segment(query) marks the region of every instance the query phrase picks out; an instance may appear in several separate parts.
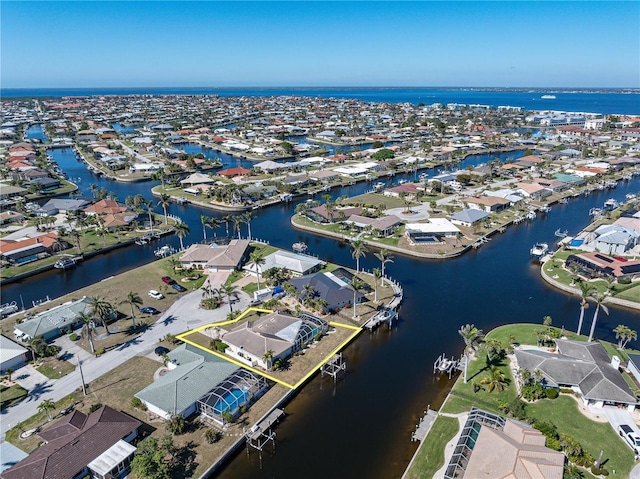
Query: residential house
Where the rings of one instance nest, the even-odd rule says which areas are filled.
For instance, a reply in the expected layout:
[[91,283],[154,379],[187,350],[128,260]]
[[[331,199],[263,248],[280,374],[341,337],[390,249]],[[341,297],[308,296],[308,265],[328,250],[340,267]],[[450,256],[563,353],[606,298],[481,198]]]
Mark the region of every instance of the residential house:
[[531,199],[539,200],[550,196],[553,192],[542,185],[537,183],[528,183],[520,182],[515,190],[517,193],[526,198],[533,198]]
[[27,363],[29,355],[29,350],[23,347],[17,343],[2,335],[0,335],[0,373],[5,374],[10,369],[15,370],[23,366]]
[[0,258],[13,264],[24,264],[48,256],[53,253],[54,246],[58,244],[58,233],[51,232],[34,237],[18,240],[0,239]]
[[[279,250],[264,257],[265,263],[258,268],[261,274],[270,269],[277,268],[285,270],[295,276],[301,276],[314,273],[327,263],[311,256],[293,253],[288,251]],[[255,275],[257,273],[255,265],[249,264],[244,266],[244,269]]]
[[626,258],[618,256],[614,257],[597,252],[586,252],[584,253],[568,255],[566,262],[566,267],[577,266],[578,272],[588,278],[599,278],[612,276],[617,279],[628,278],[636,278],[640,273],[640,260],[627,260]]
[[126,211],[128,207],[120,205],[115,201],[107,199],[102,199],[91,205],[84,208],[85,213],[89,215],[98,215],[109,214],[122,213]]
[[35,450],[27,457],[0,474],[0,479],[20,479],[31,478],[54,479],[72,479],[88,476],[98,479],[107,479],[125,477],[136,449],[130,442],[136,439],[141,422],[124,413],[115,410],[106,405],[88,415],[76,410],[57,421],[51,426],[38,433],[45,443]]
[[[347,306],[351,307],[354,299],[354,292],[350,285],[351,280],[354,276],[344,270],[340,269],[332,272],[320,272],[292,279],[289,281],[295,288],[300,299],[303,299],[306,294],[305,285],[310,286],[314,298],[318,298],[326,301],[327,305],[324,309],[326,311],[333,311],[341,309]],[[361,303],[366,299],[364,293],[356,292],[355,299],[357,303]]]
[[511,204],[510,200],[498,197],[492,196],[483,196],[479,197],[468,197],[463,200],[468,204],[469,208],[482,210],[488,213],[492,213],[496,212],[501,211],[508,208]]
[[478,409],[474,407],[469,414],[445,472],[444,476],[450,478],[456,477],[506,479],[563,479],[565,457],[563,453],[546,447],[546,438],[541,432],[529,425]]
[[426,223],[407,223],[405,226],[405,234],[412,244],[419,244],[438,243],[445,240],[442,238],[452,237],[456,237],[460,234],[460,230],[452,222],[445,218],[430,218]]
[[205,269],[211,272],[224,271],[232,271],[240,268],[245,261],[249,244],[249,240],[241,240],[235,239],[230,241],[228,245],[220,245],[214,244],[210,245],[196,244],[191,245],[180,257],[180,262],[182,267],[191,268]]
[[619,358],[611,359],[602,345],[597,342],[586,342],[562,339],[555,340],[557,352],[553,353],[531,350],[516,350],[515,353],[518,366],[531,372],[540,371],[547,387],[563,387],[572,388],[581,395],[583,402],[587,405],[593,405],[600,408],[606,405],[626,406],[632,412],[639,401],[622,376],[619,370]]
[[354,226],[359,231],[367,231],[369,230],[378,237],[386,237],[394,233],[402,224],[402,220],[394,215],[389,215],[377,218],[373,218],[357,215],[351,215],[343,222]]
[[262,317],[255,321],[247,321],[226,333],[220,338],[229,346],[224,353],[241,362],[253,367],[260,367],[268,370],[276,360],[289,358],[296,352],[302,349],[319,335],[324,334],[328,329],[328,322],[306,313],[302,313],[298,316],[293,316],[276,311]]
[[74,328],[80,324],[79,315],[81,312],[87,314],[90,309],[90,299],[83,296],[82,300],[70,301],[28,318],[21,323],[17,323],[14,327],[14,335],[19,339],[23,341],[29,341],[40,336],[46,341],[54,339]]
[[484,211],[477,209],[473,209],[469,208],[454,214],[451,218],[451,223],[455,225],[459,225],[469,227],[471,227],[476,224],[489,217],[490,215]]

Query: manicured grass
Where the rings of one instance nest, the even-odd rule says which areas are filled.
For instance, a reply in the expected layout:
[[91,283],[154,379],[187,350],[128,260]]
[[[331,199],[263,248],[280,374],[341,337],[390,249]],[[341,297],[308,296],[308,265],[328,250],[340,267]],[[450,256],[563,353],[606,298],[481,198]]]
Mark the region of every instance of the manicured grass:
[[[540,331],[547,328],[543,324],[520,323],[516,324],[510,324],[498,327],[487,333],[486,338],[498,339],[505,347],[510,342],[509,339],[513,335],[513,343],[522,344],[536,345],[536,331]],[[573,340],[587,340],[587,336],[582,335],[578,336],[573,332],[565,330],[564,333],[567,338]],[[552,327],[552,330],[558,331],[561,329]]]
[[76,366],[67,361],[61,360],[54,357],[48,357],[50,358],[45,358],[40,366],[36,368],[39,372],[43,374],[50,379],[58,379],[74,371]]
[[636,302],[640,302],[640,282],[637,285],[622,292],[615,295],[616,298],[618,298]]
[[13,405],[14,404],[19,402],[23,399],[28,395],[28,391],[17,384],[13,384],[15,385],[9,386],[4,385],[0,386],[0,410],[4,410],[4,409]]
[[457,419],[451,417],[439,416],[434,423],[428,435],[422,443],[418,452],[411,466],[407,471],[406,475],[406,479],[414,479],[429,478],[444,465],[444,450],[447,442],[453,438],[459,429],[459,423]]
[[633,452],[616,433],[608,422],[601,423],[592,421],[579,412],[575,399],[563,394],[554,400],[545,399],[527,405],[526,410],[528,417],[551,422],[557,426],[558,432],[572,435],[596,460],[604,448],[603,465],[609,472],[616,471],[615,477],[629,477],[629,473],[635,464]]

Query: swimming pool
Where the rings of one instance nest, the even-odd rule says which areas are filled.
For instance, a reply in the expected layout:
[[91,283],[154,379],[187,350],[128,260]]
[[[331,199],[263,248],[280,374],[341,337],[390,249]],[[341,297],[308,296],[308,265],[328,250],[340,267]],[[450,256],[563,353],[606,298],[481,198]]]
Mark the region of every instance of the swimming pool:
[[222,414],[226,410],[232,412],[241,406],[247,403],[249,399],[250,395],[248,391],[244,391],[240,389],[236,388],[229,391],[217,401],[213,407],[214,412],[217,414]]

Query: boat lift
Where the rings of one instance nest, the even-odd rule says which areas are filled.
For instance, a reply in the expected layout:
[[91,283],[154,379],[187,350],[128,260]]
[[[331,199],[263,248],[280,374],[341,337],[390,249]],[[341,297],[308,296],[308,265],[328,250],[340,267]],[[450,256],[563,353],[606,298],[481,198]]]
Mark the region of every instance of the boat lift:
[[459,369],[459,361],[452,358],[450,359],[446,358],[446,356],[444,353],[438,357],[434,363],[434,373],[438,372],[442,372],[447,373],[450,379],[455,371]]

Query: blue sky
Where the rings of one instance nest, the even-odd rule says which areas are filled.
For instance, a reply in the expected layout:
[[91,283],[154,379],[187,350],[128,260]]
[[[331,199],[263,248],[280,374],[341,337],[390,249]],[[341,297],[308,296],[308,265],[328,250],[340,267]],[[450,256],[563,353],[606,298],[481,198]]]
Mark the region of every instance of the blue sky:
[[640,87],[640,2],[548,1],[346,2],[243,2],[176,2],[20,1],[2,0],[0,80],[2,88],[70,87],[251,86],[439,86]]

